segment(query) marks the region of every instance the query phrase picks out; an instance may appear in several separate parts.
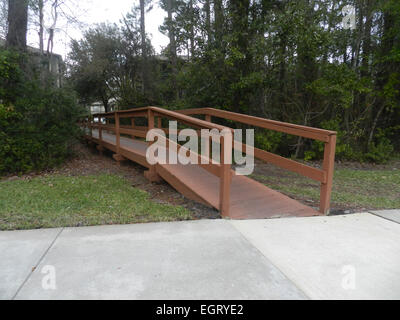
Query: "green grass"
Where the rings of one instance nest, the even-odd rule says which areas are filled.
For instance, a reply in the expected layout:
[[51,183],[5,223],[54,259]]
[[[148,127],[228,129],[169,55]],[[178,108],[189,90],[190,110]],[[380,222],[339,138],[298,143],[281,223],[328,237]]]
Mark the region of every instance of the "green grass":
[[134,188],[123,178],[116,175],[103,175],[70,177],[58,175],[53,175],[46,177],[40,177],[28,180],[4,181],[0,182],[0,230],[9,230],[100,225],[140,223],[166,221],[187,220],[192,218],[191,212],[182,207],[156,203],[151,201],[147,192]]
[[[395,209],[400,208],[400,170],[368,170],[346,169],[336,169],[334,177],[334,182],[332,194],[332,207],[336,206],[354,208],[379,209]],[[254,174],[253,177],[273,189],[287,194],[291,196],[312,200],[317,204],[319,201],[319,183],[293,173],[286,173],[282,176],[274,175],[267,176]]]

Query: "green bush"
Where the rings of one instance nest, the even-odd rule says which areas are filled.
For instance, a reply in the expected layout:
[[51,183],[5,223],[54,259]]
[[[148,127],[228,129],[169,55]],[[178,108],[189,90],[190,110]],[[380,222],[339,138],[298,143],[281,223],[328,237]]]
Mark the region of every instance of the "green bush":
[[282,135],[284,135],[280,132],[272,131],[264,131],[262,132],[256,132],[255,135],[255,147],[272,153],[276,152],[282,141]]
[[378,130],[378,132],[375,136],[375,140],[369,146],[368,151],[365,155],[365,160],[377,163],[386,163],[391,158],[393,154],[394,148],[390,140],[387,138],[382,130]]
[[21,60],[27,58],[8,51],[0,51],[0,174],[15,173],[19,174],[34,170],[40,170],[52,167],[59,164],[70,154],[71,144],[78,135],[80,131],[77,125],[77,120],[82,110],[77,106],[75,93],[65,88],[57,88],[50,84],[43,85],[38,79],[27,79],[26,72],[21,72]]
[[[368,146],[368,152],[365,152],[362,148],[363,144],[357,144],[356,137],[349,136],[347,132],[340,129],[339,122],[334,120],[322,122],[321,126],[325,129],[337,131],[337,140],[335,156],[336,160],[345,160],[363,162],[385,163],[391,158],[394,148],[390,141],[382,130],[379,130],[375,136],[375,140]],[[324,151],[324,143],[319,141],[314,141],[310,150],[305,151],[304,160],[322,159]]]

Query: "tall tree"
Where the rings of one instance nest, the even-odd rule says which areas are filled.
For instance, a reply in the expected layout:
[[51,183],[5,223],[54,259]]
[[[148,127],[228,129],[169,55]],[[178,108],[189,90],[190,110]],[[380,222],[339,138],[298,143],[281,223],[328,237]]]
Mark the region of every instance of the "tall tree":
[[222,48],[222,40],[224,31],[223,27],[224,23],[223,2],[222,0],[214,0],[214,17],[215,15],[214,22],[214,29],[216,45],[218,48]]
[[0,37],[4,39],[6,38],[7,32],[7,24],[8,6],[8,0],[0,0]]
[[170,77],[172,94],[176,100],[179,98],[179,92],[177,86],[177,75],[178,71],[177,58],[176,28],[175,26],[174,15],[176,9],[177,1],[175,0],[162,0],[160,3],[161,7],[167,12],[167,17],[164,24],[161,28],[164,32],[166,31],[169,38],[169,42],[167,54],[169,58],[171,70],[171,75]]
[[204,6],[205,16],[205,27],[207,38],[207,43],[210,44],[211,42],[212,37],[211,24],[211,0],[205,0]]
[[142,79],[143,85],[142,90],[143,94],[145,94],[147,89],[147,82],[148,84],[147,77],[148,73],[147,62],[146,36],[145,17],[145,0],[140,0],[140,10],[141,14],[140,25],[141,40],[142,62]]
[[41,54],[45,53],[44,52],[44,0],[38,0],[38,6],[39,24],[39,33],[38,31],[39,37],[39,46]]
[[28,0],[8,0],[8,29],[6,43],[8,47],[12,47],[21,50],[26,50],[27,42],[27,36],[28,14]]

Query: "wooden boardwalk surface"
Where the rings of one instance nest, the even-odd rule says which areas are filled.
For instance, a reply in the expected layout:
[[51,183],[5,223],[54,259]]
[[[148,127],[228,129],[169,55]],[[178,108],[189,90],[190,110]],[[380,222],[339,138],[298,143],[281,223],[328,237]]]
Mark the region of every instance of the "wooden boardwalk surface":
[[[233,173],[230,191],[229,217],[235,219],[249,219],[272,218],[296,216],[312,216],[321,215],[318,211],[267,187],[264,185],[245,176],[237,176]],[[179,192],[191,199],[215,208],[219,211],[220,187],[220,182],[219,178],[200,166],[196,165],[168,164],[164,165],[157,163],[156,168],[157,174],[161,177]],[[120,153],[123,157],[140,164],[145,167],[149,167],[146,158],[146,150],[149,143],[139,140],[120,136]],[[108,132],[102,131],[102,141],[99,140],[99,131],[93,128],[92,135],[86,138],[116,153],[116,136]]]

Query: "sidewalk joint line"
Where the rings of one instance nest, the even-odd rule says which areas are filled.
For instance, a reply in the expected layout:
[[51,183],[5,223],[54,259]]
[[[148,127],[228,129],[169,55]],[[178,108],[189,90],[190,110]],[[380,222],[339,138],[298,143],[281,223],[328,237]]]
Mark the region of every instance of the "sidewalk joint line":
[[41,256],[38,261],[34,266],[31,271],[19,287],[16,292],[11,299],[11,300],[15,300],[17,296],[31,276],[37,269],[40,264],[44,258],[50,250],[58,238],[65,228],[63,226],[60,231],[57,234],[49,246]]
[[230,222],[231,226],[240,234],[242,238],[252,246],[257,251],[274,267],[289,281],[302,293],[303,293],[306,298],[308,298],[308,300],[312,300],[312,299],[300,286],[279,267],[265,254],[249,239],[236,227],[234,223]]
[[[384,216],[382,216],[376,213],[371,211],[368,211],[366,212],[375,216],[391,222],[398,224],[400,224],[400,222],[398,222],[389,218],[388,218]],[[393,211],[398,211],[395,209],[393,209]],[[390,210],[386,210],[387,211],[392,211]],[[381,211],[385,211],[385,210],[381,210]]]

